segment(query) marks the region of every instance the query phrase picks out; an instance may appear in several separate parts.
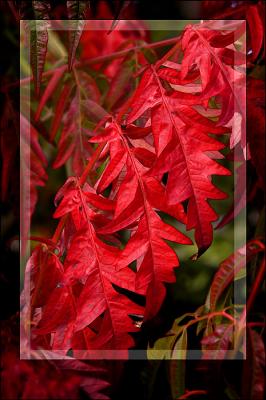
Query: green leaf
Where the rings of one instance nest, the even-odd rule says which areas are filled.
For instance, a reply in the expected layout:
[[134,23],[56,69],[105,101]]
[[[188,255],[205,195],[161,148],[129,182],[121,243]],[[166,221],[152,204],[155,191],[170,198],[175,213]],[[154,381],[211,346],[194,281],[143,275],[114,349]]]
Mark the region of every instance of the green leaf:
[[241,400],[238,394],[235,389],[231,386],[227,386],[226,390],[225,388],[225,393],[228,397],[231,400]]
[[193,313],[185,313],[180,317],[175,319],[175,320],[171,329],[175,334],[179,334],[182,329],[183,329],[182,326],[179,325],[181,321],[188,317],[195,317],[195,314]]
[[87,1],[82,1],[76,0],[78,1],[67,1],[67,11],[68,19],[71,20],[70,24],[69,39],[68,62],[69,70],[73,69],[72,68],[76,52],[79,42],[85,23],[84,19],[86,7],[89,2]]
[[170,381],[172,396],[175,399],[185,393],[185,362],[187,350],[187,331],[188,330],[184,329],[180,337],[176,342],[172,351],[172,358],[169,364],[169,373]]
[[150,360],[155,360],[170,359],[171,357],[172,348],[174,344],[176,339],[176,335],[169,335],[171,336],[166,336],[157,340],[154,345],[153,347],[148,346],[147,353],[147,358]]

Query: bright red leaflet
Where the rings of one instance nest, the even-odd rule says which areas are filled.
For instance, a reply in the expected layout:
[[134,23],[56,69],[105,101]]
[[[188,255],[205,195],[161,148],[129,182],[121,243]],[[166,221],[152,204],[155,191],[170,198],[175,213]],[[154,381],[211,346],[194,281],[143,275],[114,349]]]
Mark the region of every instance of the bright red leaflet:
[[[212,227],[211,223],[217,219],[217,215],[209,204],[207,199],[222,199],[226,196],[212,184],[210,177],[215,174],[222,175],[230,175],[229,171],[209,157],[206,152],[216,152],[225,146],[207,134],[209,133],[225,133],[228,129],[218,126],[207,118],[202,116],[189,105],[181,104],[187,102],[200,103],[196,95],[189,95],[184,98],[175,92],[169,94],[165,89],[160,78],[160,72],[157,73],[156,69],[153,67],[145,72],[139,87],[131,103],[131,112],[128,118],[129,124],[150,109],[151,117],[152,131],[157,152],[159,156],[149,174],[160,178],[168,171],[166,190],[169,204],[180,203],[189,199],[187,229],[195,228],[195,237],[199,250],[198,255],[202,254],[210,245],[212,241]],[[145,103],[145,93],[148,99]],[[167,78],[167,74],[162,75]]]
[[[165,243],[165,239],[178,243],[189,244],[190,240],[173,227],[167,224],[158,216],[157,211],[163,211],[173,216],[182,222],[186,221],[182,206],[177,203],[171,206],[167,202],[165,188],[159,181],[146,175],[148,169],[145,164],[150,160],[152,165],[155,155],[147,142],[127,138],[127,131],[123,132],[116,122],[112,121],[108,124],[103,134],[97,136],[90,141],[99,142],[109,140],[110,152],[110,160],[98,183],[97,190],[102,191],[112,183],[112,196],[116,202],[116,206],[113,219],[106,226],[98,231],[104,234],[117,232],[123,229],[132,227],[131,237],[122,253],[117,266],[118,271],[125,268],[133,261],[137,261],[136,289],[146,295],[146,317],[150,318],[158,312],[164,298],[165,292],[163,282],[173,282],[175,278],[173,268],[180,264],[174,251]],[[143,163],[140,150],[145,151],[145,162]],[[135,127],[135,135],[139,136]],[[141,143],[142,147],[136,147]],[[131,138],[133,134],[131,129]]]
[[[79,346],[80,341],[79,337],[81,331],[87,349],[94,348],[126,349],[134,344],[128,333],[137,329],[128,314],[142,314],[142,308],[125,296],[121,296],[111,284],[133,291],[135,287],[135,273],[129,268],[118,274],[115,267],[118,261],[120,250],[101,241],[97,236],[91,220],[95,214],[87,205],[87,195],[76,184],[75,188],[69,184],[60,192],[64,196],[60,203],[55,215],[59,217],[70,213],[74,225],[72,229],[73,234],[63,266],[53,254],[52,262],[59,263],[60,268],[54,268],[54,273],[60,270],[59,276],[54,276],[49,288],[50,296],[43,309],[41,318],[33,334],[42,335],[51,334],[51,348],[56,350],[63,349],[67,350],[70,348]],[[45,273],[49,271],[42,261],[39,268],[45,268]],[[40,285],[39,280],[36,288],[40,293]],[[106,200],[102,198],[103,206],[106,207]],[[99,196],[98,205],[102,201]],[[92,195],[88,195],[90,201]],[[33,303],[37,305],[37,300]],[[50,317],[52,311],[53,317]]]

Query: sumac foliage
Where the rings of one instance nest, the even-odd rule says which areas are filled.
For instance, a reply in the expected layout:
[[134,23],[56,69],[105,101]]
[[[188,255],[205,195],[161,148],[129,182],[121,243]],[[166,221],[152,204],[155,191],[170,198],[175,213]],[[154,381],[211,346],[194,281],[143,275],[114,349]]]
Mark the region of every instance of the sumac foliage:
[[[219,264],[211,282],[204,304],[195,311],[178,316],[178,311],[166,328],[149,337],[150,327],[155,327],[166,302],[169,288],[176,282],[177,268],[182,269],[185,262],[197,263],[210,252],[222,229],[233,225],[248,201],[258,198],[264,191],[265,165],[262,147],[265,142],[264,91],[261,68],[264,61],[264,25],[261,16],[264,11],[263,4],[238,4],[225,12],[223,4],[217,11],[221,19],[189,23],[178,34],[155,41],[146,22],[117,20],[129,5],[119,1],[115,20],[83,21],[91,12],[86,1],[62,1],[69,22],[50,20],[53,3],[34,1],[33,9],[36,20],[31,20],[24,2],[20,2],[20,14],[25,20],[21,38],[23,46],[29,42],[30,58],[31,75],[21,78],[20,142],[21,158],[21,253],[25,268],[24,290],[21,294],[23,346],[30,349],[32,358],[62,359],[60,369],[74,372],[67,389],[77,399],[76,387],[82,387],[92,398],[100,398],[102,390],[108,387],[107,378],[98,379],[93,376],[105,370],[106,365],[77,361],[78,358],[112,358],[115,351],[123,358],[128,358],[128,350],[140,348],[144,341],[154,380],[158,374],[162,359],[170,360],[166,375],[170,383],[169,396],[174,399],[207,394],[206,389],[188,390],[185,373],[186,363],[193,327],[202,360],[253,357],[254,374],[244,367],[242,375],[255,384],[243,384],[243,396],[263,397],[262,371],[264,364],[260,355],[264,350],[261,333],[264,323],[259,315],[255,321],[245,319],[253,310],[255,300],[265,272],[263,229],[263,210],[255,233],[230,256],[218,255]],[[3,158],[2,179],[3,199],[7,198],[10,183],[8,179],[16,168],[18,139],[8,135],[2,139]],[[246,265],[251,268],[248,278],[252,283],[246,304],[234,305],[233,290],[246,276]],[[12,131],[13,106],[7,87],[5,111],[2,126],[7,132]],[[41,205],[47,201],[49,224],[40,222]],[[106,5],[97,4],[98,17],[105,16],[110,12]],[[34,380],[35,374],[30,365],[25,364],[25,374]],[[10,374],[10,363],[17,357],[6,356],[6,374]],[[253,179],[247,181],[247,194],[245,174],[250,167]],[[47,366],[44,362],[39,374],[47,375]],[[202,2],[204,7],[212,14],[210,2]],[[84,381],[83,374],[92,375],[92,382]],[[228,384],[228,398],[232,398],[232,387]],[[58,392],[61,397],[65,397],[64,386]],[[246,42],[246,13],[248,13]],[[26,88],[32,96],[28,100]],[[95,393],[89,390],[95,384]],[[48,386],[45,393],[51,397]]]
[[[179,266],[178,256],[167,240],[180,246],[193,243],[180,229],[164,221],[161,212],[171,216],[172,220],[185,225],[187,230],[194,229],[198,252],[193,256],[195,260],[209,248],[213,239],[213,223],[219,218],[209,200],[223,200],[227,195],[213,183],[213,175],[231,175],[230,170],[219,161],[224,158],[221,150],[228,146],[231,150],[238,145],[246,154],[245,133],[245,115],[243,91],[245,79],[244,69],[245,58],[242,49],[232,49],[232,45],[244,35],[244,24],[240,20],[229,33],[202,25],[188,25],[169,50],[160,58],[151,63],[143,50],[137,50],[132,39],[123,47],[125,55],[121,64],[107,58],[106,79],[110,86],[103,94],[97,82],[98,65],[89,73],[74,64],[72,73],[60,84],[63,78],[60,68],[52,71],[34,120],[42,119],[42,110],[47,106],[51,92],[58,89],[58,96],[50,127],[50,141],[58,145],[58,152],[52,166],[58,168],[69,160],[73,174],[59,190],[55,198],[56,210],[53,217],[60,219],[56,233],[50,241],[39,239],[43,243],[35,248],[26,269],[32,281],[30,315],[34,322],[31,336],[53,350],[98,349],[128,349],[135,344],[130,334],[140,329],[141,324],[156,316],[162,305],[166,292],[165,283],[175,282],[174,268]],[[146,305],[136,302],[135,295],[143,296]],[[128,241],[123,241],[120,233],[127,231]],[[118,35],[115,51],[122,47]],[[144,28],[139,23],[136,36]],[[121,96],[113,100],[118,90]],[[130,58],[131,48],[136,57]],[[133,74],[138,76],[139,84]]]

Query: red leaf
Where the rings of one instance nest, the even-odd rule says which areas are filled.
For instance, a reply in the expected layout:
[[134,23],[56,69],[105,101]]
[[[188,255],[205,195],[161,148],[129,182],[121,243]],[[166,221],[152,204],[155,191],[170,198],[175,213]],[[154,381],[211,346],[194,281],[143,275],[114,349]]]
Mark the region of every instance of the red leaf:
[[[105,362],[100,360],[91,362],[78,360],[68,356],[64,356],[59,352],[40,349],[39,347],[36,352],[33,348],[30,353],[31,359],[20,359],[17,349],[17,335],[18,323],[17,318],[12,317],[10,321],[5,322],[2,327],[2,336],[3,350],[1,356],[2,381],[1,392],[2,397],[6,399],[13,399],[17,398],[28,399],[51,398],[62,399],[79,399],[81,390],[86,392],[90,398],[97,399],[109,399],[107,388],[110,386],[109,381],[112,375],[111,371]],[[28,336],[21,332],[23,339],[20,343],[22,348],[25,341]],[[115,369],[115,373],[120,372]]]
[[74,1],[66,1],[67,8],[68,20],[70,20],[71,28],[69,31],[69,43],[68,60],[69,70],[71,70],[75,57],[76,52],[83,29],[84,25],[85,25],[84,18],[87,2],[82,0],[78,1],[74,0]]
[[263,340],[261,336],[254,330],[248,328],[247,335],[247,355],[249,362],[244,364],[243,378],[242,387],[242,394],[243,398],[248,398],[260,400],[264,399],[265,389],[265,348]]
[[161,102],[160,96],[159,96],[156,83],[153,76],[152,71],[149,67],[144,73],[141,80],[139,85],[131,101],[130,107],[131,105],[132,110],[130,114],[127,119],[127,124],[130,124],[140,117],[144,112],[153,107],[157,104]]
[[68,97],[69,97],[71,90],[69,84],[65,84],[62,91],[61,92],[55,108],[55,115],[52,123],[50,135],[50,140],[52,141],[54,140],[60,125],[65,108],[69,99]]
[[[36,308],[45,305],[52,291],[56,288],[57,284],[61,281],[63,273],[63,267],[60,262],[56,255],[46,249],[42,246],[36,247],[32,256],[33,260],[35,264],[37,278],[35,282],[34,293],[32,300],[32,307]],[[49,276],[49,280],[47,280],[47,276]]]
[[246,205],[246,165],[245,160],[236,170],[236,174],[237,174],[235,186],[234,191],[234,199],[233,203],[230,207],[229,211],[223,216],[221,220],[215,228],[215,229],[219,229],[223,228],[226,224],[230,223],[243,209]]
[[[173,268],[179,265],[178,259],[174,251],[165,243],[164,238],[178,243],[189,244],[190,240],[173,227],[164,223],[156,213],[155,209],[168,212],[184,222],[184,215],[181,205],[176,205],[175,212],[167,203],[163,187],[152,178],[145,179],[146,168],[135,156],[135,151],[127,141],[126,132],[122,132],[116,123],[112,122],[106,130],[112,133],[110,144],[110,161],[107,167],[109,173],[105,176],[112,176],[108,183],[114,182],[115,177],[120,173],[121,179],[118,190],[115,195],[116,205],[114,216],[111,222],[97,232],[104,234],[116,232],[133,224],[138,226],[122,253],[122,257],[117,264],[118,271],[126,267],[136,259],[139,264],[136,281],[136,289],[147,295],[146,319],[154,316],[160,307],[165,294],[165,290],[162,282],[173,282],[175,278]],[[121,161],[117,172],[117,158]],[[153,196],[156,190],[157,200]],[[127,170],[123,176],[123,169]],[[154,296],[156,291],[156,305]],[[116,140],[114,136],[116,132]]]
[[[54,217],[61,219],[51,242],[46,241],[47,253],[40,253],[39,260],[32,259],[32,322],[35,326],[32,337],[35,346],[54,350],[73,351],[75,358],[80,350],[111,349],[127,349],[135,344],[130,332],[137,332],[142,322],[154,317],[159,310],[166,295],[165,283],[175,282],[174,268],[179,267],[179,259],[169,241],[178,246],[192,242],[175,227],[184,222],[187,229],[194,229],[198,252],[194,259],[201,255],[212,243],[213,223],[218,217],[209,201],[223,199],[227,196],[212,183],[213,175],[231,175],[222,164],[223,155],[219,152],[225,147],[214,135],[230,134],[230,147],[241,146],[245,151],[245,102],[243,89],[245,60],[243,54],[235,48],[235,38],[241,39],[244,27],[243,21],[233,23],[234,31],[207,29],[205,23],[196,27],[188,26],[182,37],[182,53],[180,48],[174,53],[181,40],[157,63],[140,69],[138,75],[143,74],[140,83],[131,98],[121,105],[124,96],[130,96],[131,85],[130,64],[122,66],[120,59],[96,66],[109,75],[109,92],[98,88],[95,80],[84,71],[75,71],[76,86],[70,101],[71,85],[66,83],[58,99],[51,129],[52,141],[63,124],[58,146],[58,153],[54,163],[55,169],[71,159],[74,177],[70,177],[56,195]],[[32,138],[27,149],[32,165],[31,173],[35,186],[45,182],[44,158],[37,139],[37,132],[32,128]],[[232,268],[227,265],[217,272],[211,299],[211,308],[232,279]],[[56,82],[52,81],[39,106],[38,117]],[[204,346],[216,346],[217,331],[205,340]],[[121,41],[121,33],[114,32],[112,49],[120,49],[116,40]],[[70,58],[71,65],[80,32],[73,40]],[[101,104],[103,98],[107,107],[116,109],[112,115],[105,111]],[[229,344],[231,331],[221,343],[224,349]],[[163,212],[171,216],[173,225],[164,221]],[[89,184],[89,175],[93,173],[92,181],[98,180],[93,188]],[[96,123],[95,135],[87,128]],[[94,148],[93,143],[101,143],[91,158]],[[138,305],[140,301],[145,296],[145,308]],[[95,45],[104,38],[100,35],[95,40]],[[58,257],[54,253],[56,245],[60,252]],[[128,39],[123,48],[133,43]],[[105,27],[107,23],[99,21],[99,25]],[[76,7],[78,2],[68,2]],[[187,204],[187,215],[183,205]]]
[[110,183],[114,181],[121,171],[125,163],[126,159],[126,154],[123,150],[115,154],[108,165],[107,166],[103,173],[99,182],[98,181],[97,190],[98,192],[102,192],[105,188],[109,186]]
[[263,45],[264,37],[264,29],[265,31],[264,25],[265,23],[263,19],[263,14],[265,14],[264,10],[263,5],[257,4],[259,5],[253,4],[255,5],[249,5],[248,10],[246,16],[250,31],[250,35],[252,51],[252,61],[256,60],[258,56]]
[[[153,78],[150,77],[155,98],[161,98],[161,104],[155,106],[152,110],[152,123],[155,146],[159,157],[149,175],[161,177],[164,173],[168,172],[167,191],[169,204],[180,203],[189,199],[187,229],[195,228],[195,236],[199,249],[198,256],[208,249],[212,241],[212,227],[211,223],[217,219],[217,215],[208,203],[207,199],[222,199],[226,196],[211,183],[210,176],[214,174],[229,175],[229,171],[208,157],[205,152],[219,150],[224,147],[221,143],[208,136],[206,132],[224,132],[224,128],[217,127],[212,122],[189,107],[180,105],[179,100],[167,95],[160,81],[155,69],[149,71]],[[133,109],[128,119],[135,118],[135,103],[133,103]],[[139,104],[136,98],[136,108],[138,109]],[[145,92],[149,96],[150,92]],[[190,127],[193,123],[194,127]]]
[[224,359],[226,358],[226,354],[232,340],[233,330],[233,324],[227,325],[220,324],[216,329],[213,334],[208,335],[204,337],[201,341],[201,345],[203,346],[203,351],[202,360],[211,360],[209,359],[215,360]]
[[[219,124],[232,127],[231,148],[235,147],[238,142],[241,142],[241,147],[246,155],[246,136],[245,127],[246,123],[245,94],[245,74],[224,63],[218,46],[223,48],[228,45],[234,42],[238,36],[242,34],[245,24],[241,23],[236,29],[229,33],[223,34],[218,31],[212,31],[208,29],[188,27],[185,32],[183,37],[182,44],[184,51],[184,57],[182,61],[182,76],[185,77],[195,62],[200,72],[203,90],[202,93],[202,98],[208,98],[219,95],[222,100],[222,113],[219,119]],[[236,59],[238,54],[236,51]],[[215,86],[212,82],[216,82]]]
[[133,69],[132,65],[133,57],[131,54],[125,58],[122,62],[120,68],[117,72],[115,76],[113,77],[108,90],[105,101],[106,105],[109,110],[113,108],[121,98],[124,95],[128,93],[127,88],[131,78],[132,80]]
[[159,69],[158,74],[159,77],[165,80],[170,83],[178,85],[185,85],[185,84],[193,82],[198,79],[200,75],[199,71],[192,72],[188,74],[186,78],[183,78],[180,71],[172,68],[169,65],[169,68],[163,68]]
[[34,330],[33,333],[39,335],[43,335],[48,334],[55,331],[62,326],[64,327],[69,324],[73,325],[75,316],[74,304],[72,303],[70,293],[68,288],[62,284],[59,283],[57,287],[50,293],[50,296],[48,301],[43,308],[42,317],[38,325]]
[[215,275],[211,285],[209,294],[210,298],[210,309],[215,310],[216,303],[220,296],[226,288],[232,282],[234,278],[246,265],[256,254],[265,250],[264,245],[258,240],[250,240],[246,245],[241,248],[237,250],[237,252],[231,255],[225,260],[221,263],[218,270]]
[[19,150],[19,135],[16,129],[19,122],[17,113],[15,113],[11,103],[9,99],[6,99],[1,118],[1,152],[2,160],[1,183],[1,197],[2,201],[7,201],[8,189],[11,189],[12,178],[14,178],[17,167],[16,163],[17,157]]
[[[76,269],[81,271],[81,275],[84,282],[84,287],[81,292],[77,301],[77,318],[75,324],[75,331],[78,331],[93,323],[104,311],[106,313],[102,324],[108,324],[103,327],[102,340],[105,335],[105,329],[107,335],[100,347],[108,345],[116,349],[126,349],[134,343],[126,333],[134,330],[132,322],[128,316],[128,312],[135,313],[139,313],[141,309],[125,298],[124,299],[116,292],[111,283],[116,276],[114,269],[117,257],[117,252],[115,248],[104,244],[98,240],[92,227],[79,232],[72,241],[67,259],[65,263],[66,267],[72,269],[74,264]],[[134,283],[134,272],[128,269],[127,280],[122,281],[121,276],[114,279],[115,283],[119,283],[121,287],[130,288],[130,276],[133,277],[132,283]],[[101,338],[99,336],[99,346]]]
[[[121,251],[117,248],[103,243],[97,236],[91,221],[94,217],[94,213],[87,204],[91,202],[96,206],[100,205],[103,209],[110,210],[111,200],[106,199],[91,192],[83,193],[79,187],[77,181],[72,178],[66,183],[57,196],[56,201],[62,198],[59,206],[55,214],[56,218],[71,213],[74,224],[74,232],[68,247],[64,264],[63,275],[58,285],[52,290],[48,302],[44,305],[41,319],[34,333],[40,335],[55,333],[56,337],[53,346],[62,346],[66,350],[72,346],[70,341],[74,338],[75,332],[81,331],[85,335],[84,329],[92,325],[104,314],[100,327],[100,334],[96,337],[87,338],[87,342],[96,348],[126,349],[133,345],[133,339],[127,334],[136,330],[128,314],[142,314],[142,309],[125,295],[121,296],[114,288],[113,284],[130,291],[135,291],[135,274],[130,268],[124,269],[122,274],[116,271],[116,266]],[[47,318],[54,306],[53,318]]]
[[47,179],[47,175],[44,168],[48,164],[38,141],[38,133],[26,118],[21,113],[20,118],[21,142],[21,165],[20,174],[21,190],[20,194],[21,203],[20,201],[21,221],[21,229],[22,251],[24,253],[30,226],[31,217],[34,211],[37,200],[37,186],[44,186]]
[[247,84],[248,82],[247,91],[247,125],[248,139],[251,157],[251,161],[255,167],[257,174],[259,178],[259,185],[263,188],[265,188],[265,119],[265,88],[264,81],[252,78],[249,78]]
[[[47,30],[48,22],[46,21],[37,21],[33,20],[29,22],[28,30],[30,28],[30,36],[31,46],[30,59],[31,65],[34,81],[35,89],[37,96],[39,96],[43,71],[46,57],[48,40],[48,34]],[[46,19],[49,19],[49,16],[47,14]],[[40,1],[35,3],[41,4]],[[45,1],[46,5],[49,3]]]
[[69,107],[66,112],[64,117],[62,133],[58,145],[58,153],[56,158],[53,164],[53,168],[58,168],[65,164],[70,157],[72,161],[72,170],[77,176],[81,175],[93,150],[91,146],[88,141],[90,136],[86,130],[80,124],[80,120],[79,109],[80,105],[77,93],[72,100]]
[[52,77],[47,85],[38,105],[38,107],[35,116],[35,121],[38,121],[39,119],[44,106],[52,95],[56,88],[65,70],[61,69],[56,69]]

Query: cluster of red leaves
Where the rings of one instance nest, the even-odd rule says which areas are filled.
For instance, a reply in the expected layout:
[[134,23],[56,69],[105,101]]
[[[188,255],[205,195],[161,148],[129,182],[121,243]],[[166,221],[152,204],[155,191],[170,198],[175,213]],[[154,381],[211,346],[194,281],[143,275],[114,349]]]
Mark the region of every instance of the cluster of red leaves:
[[[105,363],[101,361],[87,362],[83,362],[67,357],[63,357],[59,360],[51,353],[45,352],[41,355],[32,351],[30,360],[24,359],[20,359],[19,352],[19,346],[15,333],[18,328],[17,326],[18,320],[16,315],[9,321],[2,324],[1,329],[1,344],[3,348],[1,359],[1,397],[5,399],[71,399],[79,399],[81,395],[86,393],[90,398],[97,399],[110,399],[106,393],[109,386],[107,369]],[[23,348],[25,338],[22,334],[20,344]]]
[[[236,50],[234,44],[244,33],[244,22],[234,22],[230,31],[211,28],[207,25],[187,26],[178,42],[164,57],[153,64],[148,63],[140,68],[142,76],[136,90],[123,102],[114,106],[110,114],[108,105],[103,109],[97,102],[97,98],[84,100],[83,106],[89,114],[95,106],[99,123],[90,140],[83,134],[84,147],[93,154],[84,172],[75,155],[77,143],[71,139],[80,126],[75,125],[76,100],[74,96],[65,120],[59,143],[59,152],[54,167],[59,166],[71,156],[77,176],[69,178],[57,194],[55,201],[57,207],[54,217],[61,218],[53,240],[43,240],[43,244],[36,247],[27,265],[26,273],[31,275],[31,300],[32,338],[34,346],[53,350],[76,351],[84,349],[127,349],[135,344],[131,333],[138,331],[142,323],[155,316],[161,306],[165,296],[165,284],[175,281],[174,268],[179,266],[178,256],[166,240],[179,245],[190,244],[191,240],[177,229],[180,223],[185,225],[187,230],[194,229],[198,252],[193,258],[199,257],[211,245],[213,236],[213,222],[219,218],[209,201],[223,199],[227,196],[211,182],[214,175],[230,175],[230,171],[217,161],[224,157],[220,151],[226,146],[218,139],[222,136],[229,139],[228,147],[241,149],[247,157],[245,126],[244,66],[245,57],[243,48]],[[87,176],[98,158],[106,166],[95,185],[88,182]],[[58,102],[51,134],[53,140],[59,123],[67,88],[65,84]],[[170,215],[176,223],[174,227],[162,219],[162,212]],[[52,77],[47,87],[50,94],[57,78]],[[145,296],[145,307],[137,301],[138,295]],[[121,239],[123,231],[130,238],[125,245]],[[92,80],[85,88],[95,86]],[[116,72],[121,67],[115,65]],[[79,87],[77,94],[80,102]],[[97,151],[93,146],[98,143]]]
[[213,17],[216,19],[242,19],[247,21],[247,62],[253,63],[261,53],[261,57],[265,58],[265,50],[263,46],[265,38],[265,2],[261,0],[255,2],[248,0],[243,1],[239,0],[223,1],[210,1],[206,0],[202,2],[201,6],[203,14],[208,17]]
[[[81,60],[86,60],[95,57],[99,57],[116,51],[120,51],[132,47],[139,42],[147,41],[147,31],[145,31],[145,26],[139,21],[119,21],[119,30],[115,30],[106,36],[103,44],[103,36],[100,32],[108,30],[110,27],[110,22],[105,20],[99,20],[94,22],[94,29],[90,31],[90,23],[86,24],[80,40],[80,44],[82,48]],[[117,74],[121,74],[121,67],[123,63],[123,60],[115,60],[102,70],[108,77],[112,78]],[[93,67],[98,70],[103,66],[101,64],[97,64]],[[86,45],[90,42],[90,46]]]
[[[5,104],[1,120],[1,144],[2,160],[1,183],[1,199],[4,203],[9,199],[16,203],[20,197],[21,210],[25,211],[28,217],[21,221],[22,250],[25,250],[26,238],[28,234],[30,226],[30,220],[35,209],[38,197],[38,191],[36,187],[45,186],[48,177],[45,169],[48,164],[44,153],[39,142],[39,132],[23,115],[16,112],[11,98],[7,95]],[[16,179],[20,179],[22,191],[19,194],[19,188],[12,184],[12,179]],[[19,160],[19,151],[25,155],[21,159],[21,167],[19,172],[17,167]],[[17,128],[20,124],[20,136]]]
[[[255,67],[257,63],[265,60],[265,2],[260,0],[255,2],[251,1],[203,1],[201,5],[202,13],[207,17],[211,17],[217,19],[228,19],[229,25],[231,19],[242,19],[247,21],[247,47],[246,51],[247,59],[247,66],[251,68]],[[247,127],[249,148],[251,161],[255,167],[260,181],[254,183],[251,193],[253,194],[257,186],[264,189],[265,183],[265,158],[264,154],[265,144],[265,84],[263,80],[258,79],[248,76],[247,79]],[[242,177],[243,175],[244,165],[243,162],[238,171],[236,194],[237,209],[233,215],[237,215],[244,205],[243,197],[245,184]],[[227,216],[226,215],[223,222],[226,223],[232,218],[233,210],[231,209]]]
[[12,399],[19,398],[24,399],[35,398],[60,399],[68,398],[79,399],[79,391],[78,391],[80,380],[77,376],[73,376],[73,373],[63,374],[55,369],[51,367],[51,363],[41,361],[37,364],[37,368],[32,362],[21,361],[15,351],[10,349],[10,352],[5,354],[2,358],[2,362],[5,367],[2,373],[2,380],[3,384],[1,390],[1,394],[6,399]]

